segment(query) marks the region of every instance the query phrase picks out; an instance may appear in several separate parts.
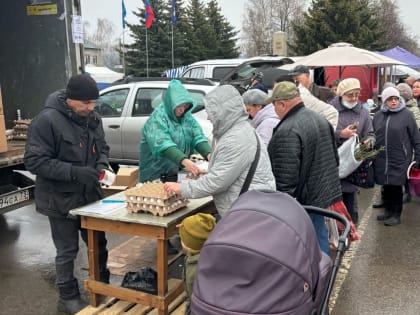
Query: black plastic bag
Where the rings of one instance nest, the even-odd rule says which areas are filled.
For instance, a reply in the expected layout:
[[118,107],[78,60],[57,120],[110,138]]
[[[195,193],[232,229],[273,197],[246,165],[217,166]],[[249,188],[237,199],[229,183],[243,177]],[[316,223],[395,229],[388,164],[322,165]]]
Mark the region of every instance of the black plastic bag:
[[152,294],[157,295],[157,272],[153,269],[149,267],[143,267],[139,271],[135,272],[127,272],[124,276],[121,286],[127,288]]

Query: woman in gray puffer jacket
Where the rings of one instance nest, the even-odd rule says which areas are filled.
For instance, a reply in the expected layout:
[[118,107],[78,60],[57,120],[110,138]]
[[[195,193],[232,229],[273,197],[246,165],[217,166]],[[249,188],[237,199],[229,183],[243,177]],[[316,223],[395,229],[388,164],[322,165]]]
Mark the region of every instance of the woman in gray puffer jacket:
[[[360,83],[358,79],[352,78],[348,78],[341,81],[337,88],[337,96],[330,102],[338,110],[338,124],[335,132],[335,136],[337,147],[338,147],[355,134],[357,134],[360,140],[363,141],[373,147],[375,139],[372,123],[369,112],[361,103],[358,99],[360,92]],[[354,223],[358,224],[358,213],[357,192],[358,188],[345,179],[341,179],[341,186],[343,197],[343,201]]]
[[380,110],[374,115],[373,124],[377,140],[376,147],[384,146],[385,150],[380,152],[374,161],[375,173],[375,180],[377,184],[383,185],[383,200],[385,209],[384,214],[377,216],[378,221],[384,221],[384,225],[391,226],[400,224],[400,218],[402,211],[403,204],[402,200],[403,192],[402,188],[406,180],[407,169],[412,161],[414,152],[414,159],[418,165],[420,162],[420,134],[412,112],[406,108],[405,103],[398,90],[393,87],[388,87],[382,93],[382,97],[383,103]]

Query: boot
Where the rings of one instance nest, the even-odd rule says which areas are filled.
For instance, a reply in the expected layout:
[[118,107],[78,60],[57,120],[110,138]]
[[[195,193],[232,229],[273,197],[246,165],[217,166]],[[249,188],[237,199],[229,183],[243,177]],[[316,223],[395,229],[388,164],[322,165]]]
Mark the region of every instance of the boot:
[[392,212],[389,209],[389,207],[385,207],[384,212],[383,214],[377,216],[377,220],[379,221],[383,221],[387,220],[392,216]]
[[82,310],[83,309],[88,306],[88,303],[82,300],[80,296],[67,300],[60,297],[58,301],[57,310],[60,312],[67,314],[75,314]]
[[387,226],[393,226],[398,225],[401,223],[400,216],[401,218],[402,209],[402,205],[394,205],[394,209],[393,213],[391,217],[384,221],[384,225]]

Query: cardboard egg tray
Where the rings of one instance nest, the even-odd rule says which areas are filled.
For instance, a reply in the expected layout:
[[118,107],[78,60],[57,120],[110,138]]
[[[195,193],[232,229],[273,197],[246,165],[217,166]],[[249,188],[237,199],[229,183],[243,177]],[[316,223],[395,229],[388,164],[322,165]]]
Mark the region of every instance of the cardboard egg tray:
[[174,212],[186,206],[188,202],[188,200],[179,195],[172,193],[170,194],[164,191],[163,183],[149,182],[144,184],[140,187],[135,187],[125,191],[127,206],[127,210],[131,212],[146,212],[151,213],[156,216],[164,216]]

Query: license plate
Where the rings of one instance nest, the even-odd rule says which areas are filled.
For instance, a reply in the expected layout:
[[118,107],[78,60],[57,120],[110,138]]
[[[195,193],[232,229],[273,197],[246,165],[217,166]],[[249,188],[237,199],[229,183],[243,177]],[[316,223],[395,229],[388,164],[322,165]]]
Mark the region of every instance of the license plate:
[[9,194],[5,196],[1,196],[0,199],[0,209],[3,208],[17,204],[21,202],[26,201],[30,199],[30,196],[29,189],[25,189],[20,191]]

